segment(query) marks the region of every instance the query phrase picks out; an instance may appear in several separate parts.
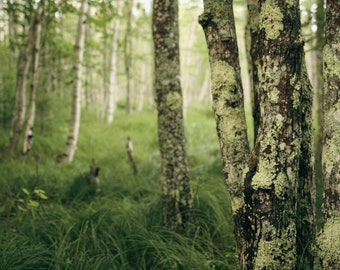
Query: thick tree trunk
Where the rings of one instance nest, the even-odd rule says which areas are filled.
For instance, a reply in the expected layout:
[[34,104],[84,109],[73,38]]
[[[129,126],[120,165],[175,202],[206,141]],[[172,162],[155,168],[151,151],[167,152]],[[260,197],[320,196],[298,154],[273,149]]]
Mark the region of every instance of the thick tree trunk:
[[75,59],[76,63],[74,65],[74,80],[73,91],[72,112],[68,138],[67,137],[66,149],[64,155],[64,159],[68,161],[68,162],[72,162],[77,145],[79,133],[81,110],[82,71],[82,66],[84,51],[85,32],[86,24],[87,0],[83,0],[80,9],[80,14],[78,23],[77,34],[75,45]]
[[174,230],[181,231],[190,217],[190,210],[192,206],[192,194],[190,181],[188,171],[188,165],[185,148],[185,143],[183,121],[183,106],[180,79],[179,40],[178,17],[178,4],[177,0],[164,1],[162,0],[155,0],[153,4],[153,20],[152,24],[154,45],[155,49],[155,85],[158,116],[158,129],[159,145],[161,154],[163,194],[163,221],[165,225]]
[[35,17],[35,23],[34,21],[35,29],[35,33],[33,51],[33,66],[31,84],[31,90],[29,104],[28,118],[27,120],[24,140],[23,145],[22,154],[26,155],[31,149],[33,142],[33,130],[35,121],[36,103],[36,91],[38,80],[38,74],[39,58],[40,50],[41,28],[41,17],[43,6],[43,2],[44,1],[40,2],[37,10],[37,14]]
[[107,121],[110,125],[111,124],[114,118],[114,113],[116,109],[117,97],[117,79],[118,57],[118,42],[120,26],[120,16],[122,7],[122,3],[121,0],[118,0],[116,4],[117,6],[117,16],[114,20],[113,34],[111,46],[110,64],[109,87],[107,100],[108,98],[107,113]]
[[324,218],[324,227],[322,232],[318,238],[319,250],[319,255],[323,269],[340,269],[340,187],[340,107],[340,97],[339,93],[340,85],[340,1],[327,1],[326,18],[326,36],[324,51],[324,76],[325,80],[324,91],[324,127],[322,160],[324,188],[324,202],[323,206]]
[[244,257],[246,246],[243,225],[244,211],[245,203],[244,205],[243,185],[244,177],[247,170],[247,165],[246,161],[249,154],[245,116],[242,84],[240,74],[240,69],[236,33],[234,21],[233,9],[231,0],[218,1],[210,0],[204,0],[204,12],[200,17],[199,21],[203,28],[206,38],[209,54],[212,78],[212,85],[213,107],[215,114],[217,133],[219,138],[223,164],[223,168],[229,193],[232,201],[232,208],[236,238],[239,251],[239,257],[242,268],[246,269],[246,262]]
[[254,15],[251,27],[252,46],[251,51],[253,63],[254,88],[258,95],[259,113],[260,117],[258,135],[255,147],[256,160],[253,171],[249,172],[246,181],[247,189],[245,194],[250,218],[250,228],[249,233],[253,238],[248,247],[248,256],[256,256],[251,265],[259,269],[266,267],[277,269],[292,269],[296,267],[307,269],[313,268],[313,256],[310,243],[314,238],[313,224],[314,220],[313,197],[313,184],[311,158],[311,94],[304,64],[303,43],[301,38],[300,29],[299,2],[294,0],[289,3],[277,1],[257,1],[251,0],[248,11]]

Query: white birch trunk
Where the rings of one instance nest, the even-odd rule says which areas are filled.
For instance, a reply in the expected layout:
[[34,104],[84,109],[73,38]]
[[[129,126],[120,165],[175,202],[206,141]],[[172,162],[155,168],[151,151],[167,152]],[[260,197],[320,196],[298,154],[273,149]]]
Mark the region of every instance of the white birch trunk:
[[127,83],[126,103],[127,114],[131,114],[132,109],[131,98],[132,93],[131,92],[132,87],[131,86],[132,81],[131,77],[132,59],[132,39],[131,35],[132,29],[132,12],[134,5],[134,0],[130,0],[128,7],[127,15],[127,23],[125,35],[125,43],[124,41],[125,51],[125,67]]
[[110,58],[111,62],[110,61],[110,66],[109,85],[108,92],[107,117],[107,121],[110,125],[113,121],[114,117],[114,113],[116,109],[117,97],[117,73],[118,51],[118,43],[120,24],[120,16],[122,7],[122,3],[121,0],[117,0],[117,10],[118,16],[115,18],[114,25],[112,43],[112,49]]
[[32,56],[32,51],[34,44],[35,28],[34,23],[35,17],[34,17],[29,28],[26,46],[22,50],[18,67],[16,87],[15,102],[12,115],[10,134],[10,154],[13,156],[17,148],[20,135],[21,135],[25,120],[26,112],[26,89],[27,75],[31,60]]
[[87,0],[83,0],[80,9],[80,14],[78,24],[76,41],[75,46],[76,63],[74,65],[74,83],[72,107],[72,118],[70,124],[69,135],[68,135],[64,157],[68,162],[72,162],[77,145],[78,140],[80,123],[81,113],[81,106],[82,72],[82,66],[84,51],[85,32],[86,24]]
[[[30,150],[33,142],[33,129],[35,120],[36,104],[36,87],[38,79],[38,75],[39,57],[40,51],[41,29],[41,16],[43,7],[42,4],[39,4],[34,24],[35,26],[35,30],[33,50],[33,68],[32,75],[31,88],[29,110],[26,128],[22,152],[25,156]],[[39,2],[42,3],[44,2]]]
[[[144,60],[142,64],[141,71],[141,82],[139,86],[139,92],[138,107],[138,111],[141,111],[143,108],[145,96],[145,94],[147,86],[146,87],[147,81],[147,64],[148,64],[146,60]],[[143,56],[147,55],[148,47],[147,41],[146,43],[144,40],[143,45]]]

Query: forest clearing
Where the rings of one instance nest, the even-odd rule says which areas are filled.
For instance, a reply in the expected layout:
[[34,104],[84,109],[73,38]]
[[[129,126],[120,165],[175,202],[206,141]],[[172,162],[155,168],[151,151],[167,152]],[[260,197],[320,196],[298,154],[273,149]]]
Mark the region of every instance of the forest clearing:
[[0,0],[0,269],[142,269],[240,269],[244,270],[287,269],[340,269],[340,2],[320,0],[247,0],[144,0]]

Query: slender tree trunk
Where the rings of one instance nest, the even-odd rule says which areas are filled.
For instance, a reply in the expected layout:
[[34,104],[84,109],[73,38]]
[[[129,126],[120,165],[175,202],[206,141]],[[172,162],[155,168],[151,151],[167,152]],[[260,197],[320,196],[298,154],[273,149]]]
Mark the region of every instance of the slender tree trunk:
[[113,122],[115,110],[116,110],[117,96],[117,89],[118,85],[117,80],[118,56],[118,43],[120,27],[120,17],[122,6],[122,1],[118,0],[116,4],[117,6],[117,16],[114,21],[113,34],[111,45],[110,66],[109,85],[108,94],[107,101],[108,99],[107,112],[107,121],[110,125]]
[[127,114],[129,114],[132,112],[131,95],[132,95],[131,90],[131,85],[132,77],[131,79],[132,58],[132,33],[131,35],[132,29],[132,11],[134,4],[134,0],[130,0],[128,1],[127,20],[127,26],[125,34],[124,42],[124,46],[125,68],[127,82],[126,95],[126,106]]
[[36,23],[40,21],[37,19],[37,15],[33,16],[31,24],[29,28],[27,39],[27,43],[22,49],[19,63],[18,67],[16,87],[15,102],[12,115],[10,134],[10,153],[13,157],[18,146],[19,138],[22,132],[25,120],[26,112],[26,88],[27,76],[32,56],[33,49],[35,41],[36,31]]
[[324,89],[324,121],[323,148],[322,159],[324,190],[324,201],[323,205],[324,219],[324,225],[323,230],[318,238],[319,250],[319,255],[323,269],[340,269],[340,187],[340,109],[340,97],[339,93],[340,85],[340,1],[327,1],[326,14],[326,25],[325,44],[323,57],[324,61],[324,76],[325,80]]
[[243,97],[243,92],[241,78],[236,34],[233,11],[232,0],[226,0],[222,1],[204,0],[204,12],[200,17],[199,21],[203,28],[205,35],[209,52],[209,59],[211,68],[213,107],[215,114],[217,133],[219,137],[224,172],[229,193],[231,198],[235,232],[241,267],[245,267],[246,263],[244,256],[246,246],[243,225],[244,211],[243,182],[245,173],[247,169],[246,161],[249,154]]
[[[323,185],[322,176],[322,157],[323,135],[323,91],[324,87],[323,82],[324,82],[323,75],[323,50],[325,39],[325,12],[324,8],[325,0],[318,0],[317,3],[318,6],[316,15],[317,29],[315,43],[315,60],[316,78],[314,88],[314,102],[315,114],[313,118],[315,120],[314,143],[315,165],[314,172],[316,185],[317,189],[321,190]],[[316,206],[317,216],[321,216],[322,200],[322,196],[317,196]],[[318,222],[319,225],[323,222]]]
[[81,110],[82,71],[82,66],[84,51],[85,32],[86,26],[87,0],[83,0],[80,9],[80,14],[78,24],[77,35],[74,49],[75,53],[74,74],[74,80],[72,102],[72,116],[70,124],[69,133],[67,140],[65,153],[63,158],[69,162],[72,162],[77,145],[79,133]]
[[185,143],[183,121],[183,104],[180,80],[179,40],[178,17],[178,4],[177,0],[164,1],[162,0],[155,0],[153,3],[153,19],[152,24],[154,45],[155,49],[155,81],[156,99],[158,115],[158,133],[162,167],[163,203],[163,223],[170,228],[177,231],[181,231],[184,227],[190,216],[190,210],[192,206],[192,198],[191,185],[188,170],[188,165],[185,148]]
[[41,28],[41,18],[43,7],[43,0],[39,4],[35,18],[34,24],[35,26],[35,33],[33,51],[33,64],[31,84],[31,90],[29,104],[28,118],[27,120],[22,152],[25,155],[30,151],[32,146],[33,140],[33,131],[35,119],[36,107],[36,91],[38,80],[38,74],[39,58],[40,50]]
[[[141,111],[143,108],[145,97],[147,85],[147,62],[145,59],[142,64],[141,71],[141,82],[139,85],[139,90],[138,107],[138,111]],[[148,44],[144,41],[142,41],[143,43],[143,56],[147,55],[148,48]]]

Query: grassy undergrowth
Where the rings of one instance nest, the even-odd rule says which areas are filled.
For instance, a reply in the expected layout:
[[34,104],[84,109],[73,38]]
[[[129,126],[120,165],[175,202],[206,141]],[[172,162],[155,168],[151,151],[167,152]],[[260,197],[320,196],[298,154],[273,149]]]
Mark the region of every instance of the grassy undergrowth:
[[[1,180],[0,193],[0,261],[1,269],[184,269],[236,269],[236,257],[229,201],[221,172],[220,157],[213,116],[210,109],[190,109],[186,118],[187,152],[189,161],[194,194],[193,218],[186,233],[179,235],[161,226],[161,198],[160,165],[157,137],[157,125],[156,112],[151,109],[127,117],[123,111],[118,111],[114,123],[110,126],[97,120],[91,114],[83,114],[79,143],[74,162],[70,164],[55,163],[55,158],[61,151],[66,138],[66,125],[51,125],[50,129],[36,132],[33,151],[26,160],[11,160],[2,158],[0,165]],[[95,195],[84,192],[85,180],[83,175],[88,171],[89,162],[93,157],[100,168],[101,193]],[[129,164],[125,146],[126,136],[130,136],[134,144],[134,153],[139,173],[134,177]],[[47,200],[34,198],[40,205],[30,205],[31,197],[24,192],[23,188],[31,192],[38,188],[46,191]],[[1,145],[6,144],[5,137],[0,137]]]

